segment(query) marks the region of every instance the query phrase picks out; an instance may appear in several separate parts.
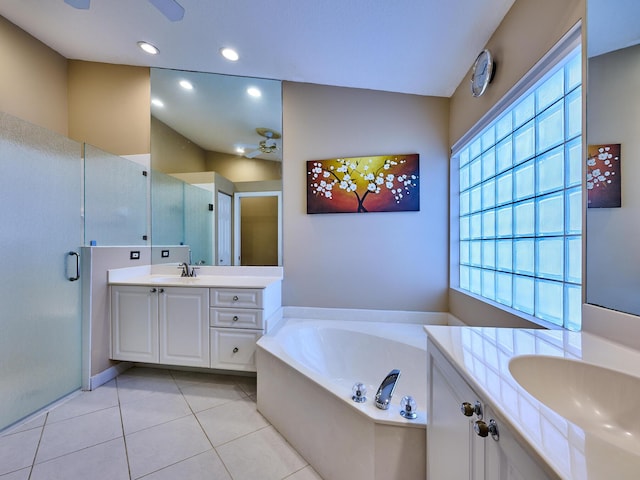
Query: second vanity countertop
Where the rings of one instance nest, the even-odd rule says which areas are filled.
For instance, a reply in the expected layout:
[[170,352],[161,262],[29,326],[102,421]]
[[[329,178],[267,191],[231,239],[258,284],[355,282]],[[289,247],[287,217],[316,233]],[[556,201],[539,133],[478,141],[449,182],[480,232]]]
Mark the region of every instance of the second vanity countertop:
[[[482,399],[491,405],[497,416],[539,456],[562,479],[618,479],[637,478],[640,471],[640,439],[634,437],[633,432],[626,432],[625,446],[618,446],[604,439],[603,430],[610,428],[625,429],[623,424],[638,425],[640,398],[629,398],[627,416],[616,425],[611,425],[615,419],[595,419],[601,424],[599,429],[582,428],[549,408],[527,392],[514,378],[509,369],[509,360],[520,355],[541,355],[567,358],[606,368],[640,378],[640,352],[585,332],[572,332],[564,330],[522,329],[474,327],[424,326],[427,336],[436,345]],[[593,416],[600,413],[595,409]],[[585,402],[592,400],[584,397]]]
[[282,267],[201,266],[196,268],[197,277],[180,277],[179,266],[173,264],[169,265],[156,265],[108,270],[108,284],[113,285],[171,286],[186,287],[198,287],[209,288],[213,287],[240,288],[265,288],[272,284],[283,280]]

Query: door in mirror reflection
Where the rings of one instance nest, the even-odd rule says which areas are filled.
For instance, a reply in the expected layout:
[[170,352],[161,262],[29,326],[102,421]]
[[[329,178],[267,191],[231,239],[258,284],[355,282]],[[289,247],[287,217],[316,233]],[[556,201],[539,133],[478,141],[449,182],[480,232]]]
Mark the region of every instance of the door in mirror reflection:
[[218,192],[217,200],[218,204],[217,212],[218,216],[217,221],[217,227],[218,231],[217,236],[217,265],[231,265],[231,222],[232,218],[231,213],[231,196],[222,192]]

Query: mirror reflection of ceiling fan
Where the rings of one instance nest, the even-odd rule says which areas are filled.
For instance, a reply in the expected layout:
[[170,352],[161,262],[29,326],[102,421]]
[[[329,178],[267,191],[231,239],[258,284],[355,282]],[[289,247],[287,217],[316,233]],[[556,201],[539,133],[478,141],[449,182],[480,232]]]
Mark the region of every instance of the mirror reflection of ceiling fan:
[[[173,22],[180,21],[183,19],[185,11],[183,7],[175,0],[148,0],[154,6],[169,20]],[[65,3],[77,9],[89,9],[91,0],[64,0]]]
[[[247,158],[253,158],[263,154],[275,153],[279,148],[276,140],[281,138],[281,134],[270,129],[266,128],[256,128],[257,133],[265,138],[264,140],[260,141],[258,145],[249,145],[245,146],[245,151],[244,156]],[[253,149],[247,153],[246,148]]]

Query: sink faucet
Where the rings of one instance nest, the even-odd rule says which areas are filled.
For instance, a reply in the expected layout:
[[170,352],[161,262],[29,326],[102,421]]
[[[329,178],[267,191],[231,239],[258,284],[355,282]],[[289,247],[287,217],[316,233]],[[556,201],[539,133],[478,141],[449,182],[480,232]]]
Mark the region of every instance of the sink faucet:
[[181,277],[190,277],[194,275],[190,272],[189,266],[187,262],[182,262],[179,268],[183,269],[182,270]]
[[394,369],[388,374],[382,382],[375,396],[375,403],[376,407],[384,410],[388,409],[395,387],[400,375],[400,370]]

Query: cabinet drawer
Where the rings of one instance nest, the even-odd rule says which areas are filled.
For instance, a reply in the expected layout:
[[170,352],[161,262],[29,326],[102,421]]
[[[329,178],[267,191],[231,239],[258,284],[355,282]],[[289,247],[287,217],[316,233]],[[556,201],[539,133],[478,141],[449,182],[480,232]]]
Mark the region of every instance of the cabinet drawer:
[[211,306],[226,307],[251,308],[263,308],[263,303],[262,299],[263,293],[263,289],[221,288],[211,288],[210,295]]
[[229,327],[238,328],[263,329],[263,311],[259,309],[248,309],[214,308],[210,308],[209,317],[211,327]]
[[218,328],[210,328],[210,334],[211,356],[211,368],[251,371],[256,371],[255,359],[256,341],[262,336],[260,331]]

